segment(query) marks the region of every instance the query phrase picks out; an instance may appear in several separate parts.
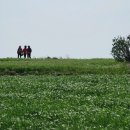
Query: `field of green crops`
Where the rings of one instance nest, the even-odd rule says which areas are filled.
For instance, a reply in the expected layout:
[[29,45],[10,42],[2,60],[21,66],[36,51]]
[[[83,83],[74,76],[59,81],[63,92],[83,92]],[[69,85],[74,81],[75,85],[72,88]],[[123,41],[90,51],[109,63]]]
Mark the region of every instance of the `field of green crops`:
[[44,74],[51,75],[71,75],[88,74],[130,74],[130,69],[129,71],[130,64],[129,66],[125,64],[116,62],[112,59],[12,59],[14,58],[10,59],[6,58],[4,59],[0,59],[0,75],[26,75],[30,74],[37,75],[46,75]]
[[55,60],[39,59],[24,60],[12,59],[0,59],[0,129],[3,130],[130,130],[130,85],[129,64],[125,63],[118,63],[111,59],[92,59],[88,60],[74,59],[59,59]]

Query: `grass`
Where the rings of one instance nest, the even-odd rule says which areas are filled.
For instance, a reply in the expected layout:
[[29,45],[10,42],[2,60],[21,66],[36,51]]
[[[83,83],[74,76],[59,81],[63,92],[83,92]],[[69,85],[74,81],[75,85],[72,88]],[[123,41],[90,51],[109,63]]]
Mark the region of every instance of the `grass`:
[[130,73],[129,68],[126,64],[117,62],[112,59],[24,59],[0,59],[0,75],[25,75],[30,74],[41,75],[45,74],[58,75],[65,75],[90,74],[128,74]]
[[112,59],[24,59],[0,59],[0,125],[0,129],[5,130],[48,130],[129,130],[130,126],[130,85],[129,64],[116,62]]

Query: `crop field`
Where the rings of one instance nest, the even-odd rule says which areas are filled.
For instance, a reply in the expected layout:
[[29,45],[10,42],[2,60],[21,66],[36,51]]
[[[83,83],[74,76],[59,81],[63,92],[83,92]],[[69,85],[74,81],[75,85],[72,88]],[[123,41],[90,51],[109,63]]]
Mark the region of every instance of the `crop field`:
[[130,64],[129,66],[123,63],[116,62],[112,59],[12,59],[14,58],[10,59],[6,58],[4,59],[0,59],[0,75],[26,75],[30,74],[37,75],[44,75],[48,74],[53,75],[69,75],[94,74],[130,74],[130,68],[129,70]]
[[37,60],[33,59],[29,60],[5,59],[0,59],[0,69],[1,73],[0,80],[0,130],[130,130],[130,84],[129,65],[125,63],[118,63],[111,59],[101,59],[79,60],[60,60]]

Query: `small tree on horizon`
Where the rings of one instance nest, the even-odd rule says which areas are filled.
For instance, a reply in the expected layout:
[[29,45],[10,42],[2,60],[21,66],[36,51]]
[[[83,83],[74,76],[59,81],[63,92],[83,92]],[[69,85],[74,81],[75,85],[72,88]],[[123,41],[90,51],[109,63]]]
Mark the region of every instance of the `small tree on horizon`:
[[127,37],[127,38],[119,36],[118,37],[113,39],[113,44],[111,45],[113,45],[111,53],[112,53],[112,55],[116,61],[124,62],[125,61],[130,62],[130,35],[128,36]]

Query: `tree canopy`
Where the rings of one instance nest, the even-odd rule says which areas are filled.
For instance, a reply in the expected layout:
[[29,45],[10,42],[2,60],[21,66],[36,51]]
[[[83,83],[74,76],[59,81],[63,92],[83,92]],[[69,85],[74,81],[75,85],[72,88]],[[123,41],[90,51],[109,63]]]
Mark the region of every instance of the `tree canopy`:
[[128,36],[127,37],[127,38],[120,36],[119,35],[116,39],[116,36],[113,40],[113,45],[112,43],[113,46],[111,51],[112,55],[113,56],[115,60],[124,62],[125,61],[130,62],[130,35]]

